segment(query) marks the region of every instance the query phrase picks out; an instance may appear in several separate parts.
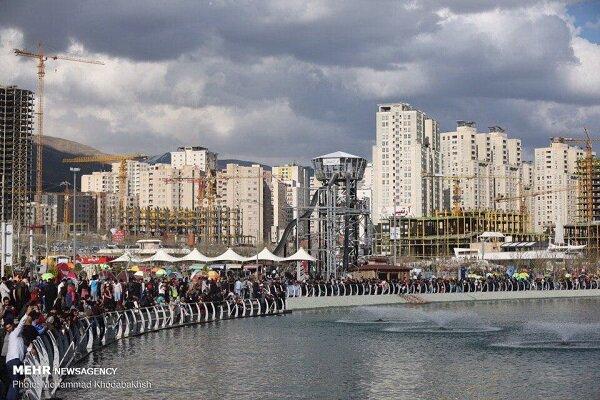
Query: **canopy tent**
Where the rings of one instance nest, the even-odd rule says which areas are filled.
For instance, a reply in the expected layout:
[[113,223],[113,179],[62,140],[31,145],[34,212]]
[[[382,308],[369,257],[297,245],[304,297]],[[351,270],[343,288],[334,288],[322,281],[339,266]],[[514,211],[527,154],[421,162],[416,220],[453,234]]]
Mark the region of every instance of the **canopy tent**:
[[154,262],[173,263],[179,260],[178,259],[178,258],[172,256],[166,253],[163,249],[159,249],[154,255],[140,262]]
[[313,262],[317,261],[317,259],[309,254],[308,252],[301,247],[300,247],[298,251],[292,255],[288,257],[284,258],[284,261],[308,261]]
[[247,261],[265,261],[280,262],[284,261],[284,258],[276,255],[274,254],[265,247],[263,250],[256,255],[251,257],[247,257],[250,259]]
[[117,258],[113,260],[109,261],[109,263],[126,262],[131,262],[135,263],[143,261],[142,260],[133,256],[129,253],[124,253],[124,254]]
[[193,249],[191,252],[184,256],[175,260],[178,262],[187,262],[202,263],[206,263],[209,259],[210,258],[206,256],[201,253],[196,249]]
[[229,247],[224,253],[218,256],[209,258],[207,262],[234,262],[241,263],[253,260],[255,259],[252,257],[245,257],[238,254]]

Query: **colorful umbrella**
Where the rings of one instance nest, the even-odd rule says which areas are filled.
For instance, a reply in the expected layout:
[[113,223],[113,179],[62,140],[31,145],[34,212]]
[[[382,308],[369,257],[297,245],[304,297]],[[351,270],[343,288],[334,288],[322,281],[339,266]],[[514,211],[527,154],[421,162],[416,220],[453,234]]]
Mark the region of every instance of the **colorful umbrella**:
[[208,278],[215,281],[218,281],[220,277],[219,273],[215,271],[209,271],[208,274]]
[[161,268],[154,272],[158,276],[162,276],[166,274],[166,271],[163,269]]
[[183,279],[183,275],[180,272],[176,271],[172,271],[168,273],[169,278],[170,277],[174,277],[178,279]]
[[130,266],[129,271],[135,272],[138,272],[140,270],[139,267],[140,266],[135,265],[131,267]]
[[50,280],[54,278],[54,275],[52,273],[48,272],[47,272],[45,273],[41,276],[42,281],[43,280]]

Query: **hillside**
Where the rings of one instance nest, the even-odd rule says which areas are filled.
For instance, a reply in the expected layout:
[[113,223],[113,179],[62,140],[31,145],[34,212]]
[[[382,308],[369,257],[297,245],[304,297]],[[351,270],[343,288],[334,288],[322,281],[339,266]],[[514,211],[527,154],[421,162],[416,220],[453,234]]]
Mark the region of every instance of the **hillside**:
[[[72,183],[73,175],[69,169],[72,165],[62,163],[63,158],[68,158],[85,155],[98,155],[105,154],[94,148],[77,142],[55,137],[46,136],[43,138],[44,190],[51,192],[58,192],[63,190],[59,183],[66,181]],[[81,164],[77,167],[81,168],[81,173],[88,174],[94,171],[108,170],[109,166],[100,164]],[[37,159],[36,158],[35,144],[33,147],[33,160]],[[32,179],[35,181],[35,174]]]

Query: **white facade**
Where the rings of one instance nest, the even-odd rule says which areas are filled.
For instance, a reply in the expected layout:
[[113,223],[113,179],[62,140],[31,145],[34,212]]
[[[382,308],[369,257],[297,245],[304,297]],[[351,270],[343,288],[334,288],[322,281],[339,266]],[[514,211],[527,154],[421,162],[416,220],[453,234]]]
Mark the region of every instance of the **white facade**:
[[81,182],[80,191],[83,192],[106,193],[116,193],[118,190],[118,182],[117,177],[114,173],[110,172],[103,172],[95,171],[90,174],[82,175],[81,178]]
[[270,172],[266,171],[259,165],[254,165],[250,167],[244,167],[237,164],[227,164],[227,168],[217,173],[217,204],[234,209],[239,208],[241,212],[242,228],[242,234],[256,241],[257,236],[259,242],[269,241],[273,216],[273,207],[271,203],[271,183],[272,177]]
[[198,167],[186,166],[178,169],[166,164],[157,164],[150,167],[141,173],[140,179],[139,200],[139,206],[143,208],[148,207],[154,208],[185,209],[191,209],[197,206],[198,186],[192,182],[191,178],[198,178],[202,172]]
[[577,222],[577,192],[576,188],[577,178],[577,160],[584,156],[584,150],[553,140],[549,147],[535,149],[533,190],[537,193],[544,192],[551,192],[537,195],[533,199],[533,227],[536,232],[543,232],[559,223],[563,225]]
[[196,147],[180,147],[177,151],[171,152],[171,165],[173,168],[180,169],[186,166],[194,166],[200,168],[200,170],[204,172],[211,171],[215,171],[217,166],[217,154],[210,151],[203,147],[194,146]]
[[[464,210],[497,209],[508,211],[519,211],[519,200],[511,198],[519,195],[522,189],[521,144],[520,139],[509,139],[505,131],[499,127],[490,127],[490,133],[478,133],[474,122],[468,121],[458,121],[456,131],[441,133],[442,162],[444,195],[444,209],[450,209],[456,199],[454,188],[455,182],[459,182],[460,192],[460,207]],[[500,197],[512,199],[505,201],[496,201]],[[458,177],[456,181],[448,177]]]
[[430,214],[441,207],[441,184],[438,180],[423,179],[426,174],[441,174],[440,153],[440,143],[438,129],[438,123],[423,112],[404,103],[380,104],[376,115],[376,144],[373,148],[373,198],[372,217],[375,224],[395,213],[419,217]]

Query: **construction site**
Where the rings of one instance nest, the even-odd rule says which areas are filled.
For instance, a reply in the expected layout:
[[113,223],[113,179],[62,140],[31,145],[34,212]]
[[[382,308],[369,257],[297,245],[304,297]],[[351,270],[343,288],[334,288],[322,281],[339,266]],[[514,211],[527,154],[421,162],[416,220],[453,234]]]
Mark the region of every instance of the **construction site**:
[[124,210],[124,216],[119,225],[114,221],[110,220],[110,215],[116,216],[115,213],[109,213],[109,218],[106,226],[120,226],[128,235],[150,237],[165,236],[184,237],[193,244],[215,244],[231,246],[235,246],[250,242],[250,238],[243,237],[241,227],[241,214],[239,209],[231,209],[227,207],[216,206],[214,207],[198,207],[193,210],[189,209],[167,209],[128,207]]
[[374,245],[374,253],[398,258],[403,257],[418,258],[449,257],[454,255],[454,248],[467,248],[476,240],[478,235],[486,231],[501,232],[512,237],[514,241],[538,241],[546,239],[544,235],[530,233],[528,228],[527,219],[524,214],[502,211],[489,210],[485,211],[466,211],[458,214],[450,212],[444,212],[434,216],[417,218],[409,217],[397,217],[378,225],[375,230]]
[[2,155],[0,159],[0,202],[2,221],[12,221],[14,229],[18,231],[20,227],[29,225],[28,216],[28,210],[30,198],[32,150],[33,118],[34,100],[33,92],[12,86],[8,87],[0,87],[0,143]]
[[578,222],[574,224],[567,224],[564,228],[564,233],[565,241],[573,244],[584,245],[588,254],[597,254],[600,250],[600,159],[593,154],[592,149],[592,142],[598,140],[590,137],[586,129],[586,156],[578,161],[577,210]]

